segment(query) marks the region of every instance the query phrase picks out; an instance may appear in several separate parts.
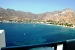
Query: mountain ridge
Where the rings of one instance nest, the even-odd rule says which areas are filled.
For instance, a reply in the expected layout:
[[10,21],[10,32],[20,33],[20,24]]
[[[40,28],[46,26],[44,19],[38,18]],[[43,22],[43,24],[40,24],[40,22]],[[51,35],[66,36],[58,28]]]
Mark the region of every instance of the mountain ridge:
[[58,22],[61,21],[61,22],[65,22],[73,24],[75,24],[75,11],[71,9],[67,8],[59,11],[58,10],[51,12],[47,12],[39,14],[34,14],[30,12],[17,11],[13,9],[9,9],[8,7],[8,9],[4,9],[0,7],[0,18],[1,22],[3,20],[18,20],[16,21],[21,20],[33,20],[46,21],[50,20]]

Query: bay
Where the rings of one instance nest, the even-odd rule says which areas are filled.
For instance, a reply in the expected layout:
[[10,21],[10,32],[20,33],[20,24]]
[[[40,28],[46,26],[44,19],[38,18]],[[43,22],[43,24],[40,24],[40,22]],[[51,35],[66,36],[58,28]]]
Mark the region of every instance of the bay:
[[52,25],[41,24],[37,24],[27,23],[26,24],[20,23],[0,23],[0,30],[5,30],[6,46],[8,47],[9,46],[16,46],[29,45],[34,44],[32,45],[37,44],[48,43],[52,42],[65,41],[63,40],[75,39],[75,29],[73,28],[64,27]]

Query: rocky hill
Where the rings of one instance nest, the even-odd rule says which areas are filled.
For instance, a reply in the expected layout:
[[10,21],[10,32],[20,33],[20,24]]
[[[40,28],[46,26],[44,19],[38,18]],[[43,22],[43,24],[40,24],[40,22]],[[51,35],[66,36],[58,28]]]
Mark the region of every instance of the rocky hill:
[[75,24],[75,11],[67,8],[68,9],[64,9],[60,11],[47,12],[40,14],[34,14],[30,12],[17,11],[12,9],[4,9],[0,7],[0,18],[1,22],[3,20],[34,20],[45,21],[52,20],[50,21],[60,22],[64,22],[68,23]]
[[65,10],[51,12],[52,13],[48,13],[44,16],[43,20],[50,20],[58,22],[58,21],[70,23],[75,24],[75,11],[70,9],[63,9]]
[[19,20],[32,19],[36,19],[37,17],[37,15],[30,12],[28,12],[16,11],[12,9],[6,9],[0,8],[0,20]]

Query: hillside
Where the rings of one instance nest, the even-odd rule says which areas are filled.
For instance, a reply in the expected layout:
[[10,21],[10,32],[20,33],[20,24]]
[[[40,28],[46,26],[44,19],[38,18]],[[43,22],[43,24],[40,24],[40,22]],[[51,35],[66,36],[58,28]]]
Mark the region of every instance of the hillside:
[[59,11],[47,12],[40,14],[34,14],[30,12],[17,11],[12,9],[7,8],[9,9],[4,9],[0,7],[0,21],[5,20],[18,20],[16,21],[23,20],[34,20],[45,21],[52,20],[50,21],[60,22],[64,22],[68,23],[75,24],[75,11],[67,8],[68,9],[64,9]]

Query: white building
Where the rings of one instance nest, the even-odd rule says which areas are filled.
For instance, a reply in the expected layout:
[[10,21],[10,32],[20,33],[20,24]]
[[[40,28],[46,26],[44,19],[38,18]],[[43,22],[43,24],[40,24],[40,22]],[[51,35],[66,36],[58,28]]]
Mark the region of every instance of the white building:
[[0,50],[1,50],[1,48],[6,46],[5,39],[5,34],[4,30],[0,30]]

